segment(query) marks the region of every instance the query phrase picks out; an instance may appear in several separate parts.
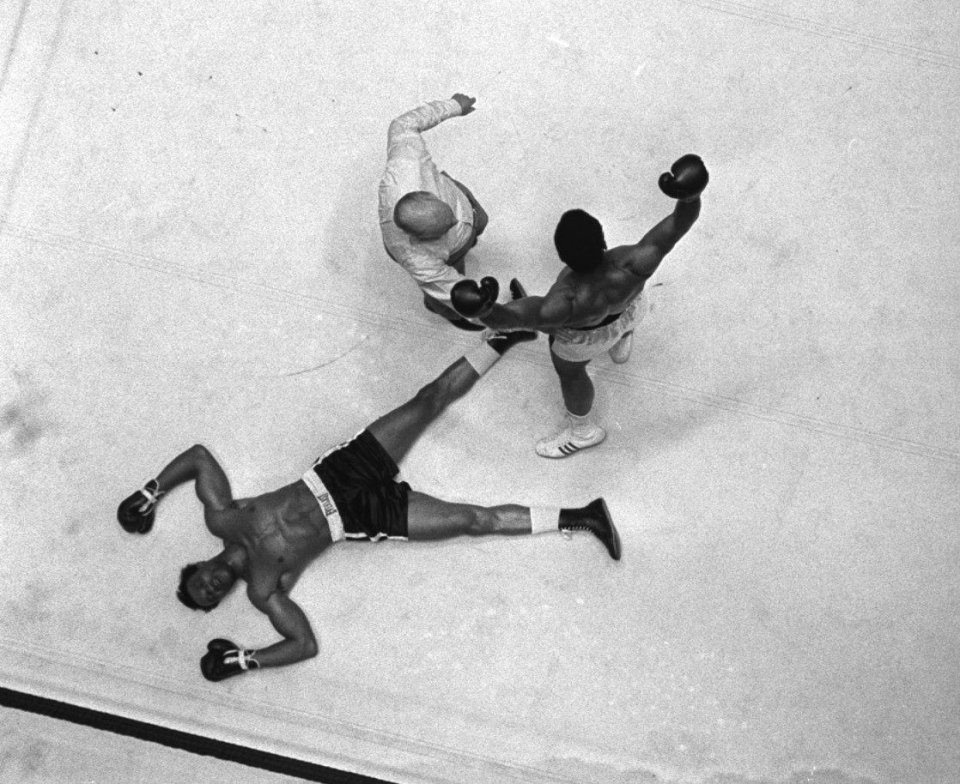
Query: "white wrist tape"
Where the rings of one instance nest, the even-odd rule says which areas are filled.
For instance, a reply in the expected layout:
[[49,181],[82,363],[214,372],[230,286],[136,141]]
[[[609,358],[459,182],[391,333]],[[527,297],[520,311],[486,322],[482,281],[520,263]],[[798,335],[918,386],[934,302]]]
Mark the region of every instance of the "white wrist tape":
[[242,670],[246,671],[250,669],[259,669],[259,663],[255,658],[257,651],[253,650],[246,651],[241,649],[242,650],[238,650],[238,663]]
[[159,499],[163,492],[159,490],[159,485],[155,479],[146,483],[140,491],[145,497],[149,505],[155,504]]

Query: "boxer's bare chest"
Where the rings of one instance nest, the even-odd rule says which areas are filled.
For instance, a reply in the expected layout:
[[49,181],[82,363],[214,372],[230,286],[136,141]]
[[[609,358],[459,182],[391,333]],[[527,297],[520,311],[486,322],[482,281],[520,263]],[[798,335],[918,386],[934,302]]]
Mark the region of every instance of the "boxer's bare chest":
[[316,502],[312,498],[305,500],[294,494],[280,492],[268,494],[244,501],[240,511],[237,532],[248,556],[248,569],[251,580],[269,575],[271,579],[277,579],[287,572],[298,573],[331,544],[329,530]]

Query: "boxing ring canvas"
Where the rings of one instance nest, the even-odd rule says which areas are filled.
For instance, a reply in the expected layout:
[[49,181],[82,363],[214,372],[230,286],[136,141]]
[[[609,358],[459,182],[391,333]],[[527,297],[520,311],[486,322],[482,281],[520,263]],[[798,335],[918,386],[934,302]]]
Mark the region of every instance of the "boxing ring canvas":
[[[957,121],[960,117],[960,14],[949,1],[880,4],[711,0],[485,3],[174,2],[23,2],[0,5],[0,281],[3,362],[0,368],[0,686],[227,743],[394,782],[589,782],[751,784],[930,784],[960,780],[960,416]],[[389,120],[412,106],[461,91],[477,97],[477,112],[434,128],[425,138],[438,164],[469,185],[492,217],[466,273],[521,278],[531,293],[543,293],[560,269],[550,239],[560,213],[581,206],[603,221],[610,245],[633,243],[672,209],[655,179],[679,154],[698,152],[712,171],[701,218],[648,284],[652,306],[626,365],[592,365],[607,442],[565,461],[543,461],[532,447],[560,421],[562,403],[544,339],[515,348],[425,434],[400,468],[413,487],[451,500],[575,506],[604,495],[620,531],[625,555],[615,564],[585,535],[337,545],[307,571],[293,593],[319,635],[320,655],[306,663],[210,684],[197,665],[209,638],[224,636],[256,648],[276,633],[238,590],[212,614],[190,613],[173,595],[181,566],[219,551],[190,487],[165,497],[150,535],[131,538],[115,523],[116,504],[190,444],[205,443],[223,464],[238,498],[292,482],[324,451],[398,405],[477,342],[423,309],[415,285],[382,251],[375,203]],[[100,741],[64,741],[5,745],[3,773],[18,781],[63,780],[50,760]],[[113,755],[129,780],[149,780],[163,747],[143,742],[141,751]]]

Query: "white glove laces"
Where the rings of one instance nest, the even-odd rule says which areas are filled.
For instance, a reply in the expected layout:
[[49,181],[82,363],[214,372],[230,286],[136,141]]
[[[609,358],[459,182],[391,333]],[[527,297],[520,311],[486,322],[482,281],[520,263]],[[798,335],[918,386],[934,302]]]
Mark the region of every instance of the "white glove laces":
[[148,512],[158,501],[163,492],[160,491],[156,480],[150,480],[140,491],[146,500],[138,509],[139,512],[144,513]]
[[255,658],[258,651],[252,650],[247,651],[243,650],[238,650],[238,663],[242,670],[246,671],[250,669],[259,669],[259,663]]

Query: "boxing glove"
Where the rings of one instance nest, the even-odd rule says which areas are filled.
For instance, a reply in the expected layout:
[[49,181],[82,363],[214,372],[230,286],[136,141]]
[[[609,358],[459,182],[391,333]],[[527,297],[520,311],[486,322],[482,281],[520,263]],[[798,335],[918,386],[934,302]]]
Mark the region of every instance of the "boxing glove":
[[515,300],[524,298],[528,296],[525,289],[518,279],[514,278],[510,282],[509,286],[511,294],[511,298]]
[[210,641],[207,646],[208,652],[202,657],[200,665],[202,673],[205,679],[216,682],[242,673],[250,669],[259,669],[259,664],[255,658],[256,650],[244,650],[229,640],[219,638]]
[[475,281],[468,279],[461,280],[451,289],[451,301],[457,312],[466,317],[481,317],[489,313],[496,301],[499,294],[499,285],[495,278],[489,277],[483,277],[478,285]]
[[661,190],[669,197],[680,200],[687,200],[698,196],[705,188],[709,180],[709,174],[700,157],[693,154],[687,154],[678,159],[672,166],[670,172],[665,172],[659,176],[658,184]]
[[157,503],[161,494],[159,491],[157,481],[154,479],[147,483],[142,489],[137,491],[124,500],[118,507],[117,515],[118,521],[127,532],[145,534],[152,528]]

